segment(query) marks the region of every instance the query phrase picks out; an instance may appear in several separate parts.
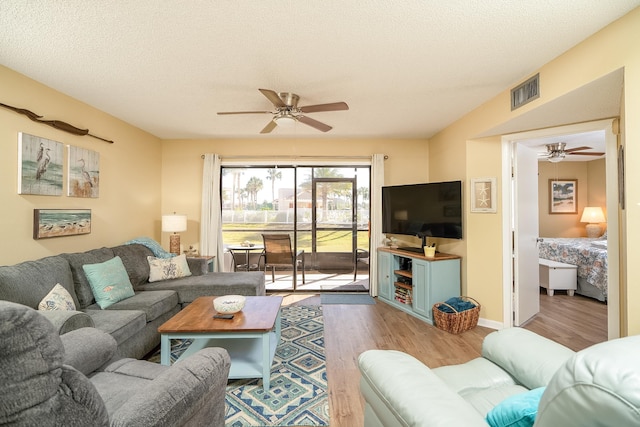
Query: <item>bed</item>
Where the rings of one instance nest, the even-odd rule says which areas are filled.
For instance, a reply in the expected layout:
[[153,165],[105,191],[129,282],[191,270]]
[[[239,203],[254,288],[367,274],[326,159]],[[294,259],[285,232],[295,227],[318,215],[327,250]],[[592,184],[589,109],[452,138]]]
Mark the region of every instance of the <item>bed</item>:
[[591,238],[543,238],[539,245],[539,258],[571,264],[577,266],[578,283],[576,293],[603,301],[607,300],[608,285],[607,274],[608,265],[607,248],[607,240],[602,238],[595,239]]

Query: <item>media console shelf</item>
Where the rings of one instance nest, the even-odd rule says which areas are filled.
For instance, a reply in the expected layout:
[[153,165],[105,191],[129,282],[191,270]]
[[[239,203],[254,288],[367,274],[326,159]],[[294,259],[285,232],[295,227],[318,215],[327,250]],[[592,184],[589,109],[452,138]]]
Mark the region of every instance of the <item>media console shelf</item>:
[[412,315],[428,323],[433,324],[432,305],[438,302],[444,301],[455,296],[460,296],[460,257],[455,255],[441,253],[437,253],[435,258],[428,258],[416,252],[382,247],[378,249],[378,292],[380,300]]

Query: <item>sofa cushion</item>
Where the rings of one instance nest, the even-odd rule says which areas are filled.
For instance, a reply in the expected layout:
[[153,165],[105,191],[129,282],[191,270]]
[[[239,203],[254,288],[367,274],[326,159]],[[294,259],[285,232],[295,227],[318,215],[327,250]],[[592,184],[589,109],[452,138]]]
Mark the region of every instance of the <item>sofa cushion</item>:
[[463,364],[443,366],[431,370],[446,383],[449,388],[461,396],[479,413],[484,416],[496,405],[510,396],[528,391],[528,389],[516,383],[513,377],[491,361],[483,358],[477,358]]
[[147,261],[147,256],[153,256],[153,252],[145,246],[140,244],[126,244],[124,245],[116,246],[112,248],[114,255],[120,256],[129,276],[131,283],[135,290],[138,290],[139,286],[148,282],[149,274],[149,265]]
[[77,308],[79,304],[74,287],[74,282],[70,265],[65,259],[58,256],[52,256],[33,261],[28,261],[13,265],[0,267],[0,299],[19,303],[36,309],[40,302],[58,282],[70,293]]
[[178,278],[191,276],[191,272],[187,263],[186,256],[187,255],[184,254],[170,258],[156,258],[151,256],[146,257],[150,267],[149,282],[154,282],[164,280],[169,280]]
[[175,308],[178,304],[178,297],[176,292],[171,290],[163,290],[161,291],[152,291],[138,292],[133,296],[109,306],[108,310],[138,310],[144,312],[147,323],[152,321]]
[[38,306],[38,310],[42,311],[61,310],[74,311],[76,307],[72,297],[68,291],[58,283],[52,289],[41,301]]
[[97,304],[93,304],[84,311],[93,319],[96,328],[108,333],[114,338],[119,345],[134,335],[143,330],[146,324],[146,317],[144,312],[139,310],[101,310]]
[[84,252],[72,253],[63,253],[60,256],[67,260],[71,268],[75,290],[79,303],[78,308],[83,309],[90,305],[94,302],[94,296],[89,283],[82,267],[85,264],[94,264],[106,261],[114,257],[112,249],[104,248],[95,249]]
[[195,276],[191,276],[177,279],[148,283],[138,288],[141,290],[147,291],[154,290],[175,290],[178,294],[179,301],[182,305],[190,303],[200,296],[219,296],[231,294],[249,296],[265,296],[265,291],[264,274],[261,272],[218,272]]
[[134,292],[128,276],[120,257],[117,256],[103,263],[82,265],[94,295],[97,304],[103,309],[125,299],[133,296]]
[[611,426],[640,426],[640,365],[637,358],[640,353],[640,334],[616,339],[597,344],[580,351],[563,364],[548,384],[541,400],[536,421],[542,426],[563,426],[567,425],[584,426],[606,425]]
[[534,424],[540,400],[545,388],[541,387],[529,391],[511,396],[498,404],[487,414],[486,419],[491,427],[530,427]]

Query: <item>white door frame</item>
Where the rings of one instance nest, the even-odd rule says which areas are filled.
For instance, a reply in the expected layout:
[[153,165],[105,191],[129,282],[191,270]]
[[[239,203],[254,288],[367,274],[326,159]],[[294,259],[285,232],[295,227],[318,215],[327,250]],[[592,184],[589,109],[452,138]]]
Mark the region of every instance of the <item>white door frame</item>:
[[503,327],[512,327],[514,310],[512,285],[514,276],[513,269],[513,239],[511,226],[513,215],[512,177],[513,159],[512,144],[530,139],[564,135],[601,130],[605,132],[606,152],[606,182],[608,254],[609,263],[608,274],[608,338],[612,339],[620,336],[620,287],[619,264],[620,260],[619,241],[619,227],[618,216],[619,212],[618,195],[617,156],[617,119],[602,120],[571,125],[505,135],[502,138],[502,162],[503,166],[502,177],[503,241]]

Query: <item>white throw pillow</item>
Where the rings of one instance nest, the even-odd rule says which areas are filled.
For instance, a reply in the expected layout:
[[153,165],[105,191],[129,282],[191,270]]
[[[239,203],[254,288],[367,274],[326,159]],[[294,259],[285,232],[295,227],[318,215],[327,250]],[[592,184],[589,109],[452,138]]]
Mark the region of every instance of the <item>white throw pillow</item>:
[[41,311],[62,310],[73,311],[76,309],[72,296],[63,286],[58,283],[54,287],[40,302],[37,309]]
[[192,275],[188,266],[186,255],[183,254],[178,256],[164,259],[162,258],[157,258],[150,256],[147,257],[150,267],[149,282],[161,281],[162,280],[173,279],[190,276]]

